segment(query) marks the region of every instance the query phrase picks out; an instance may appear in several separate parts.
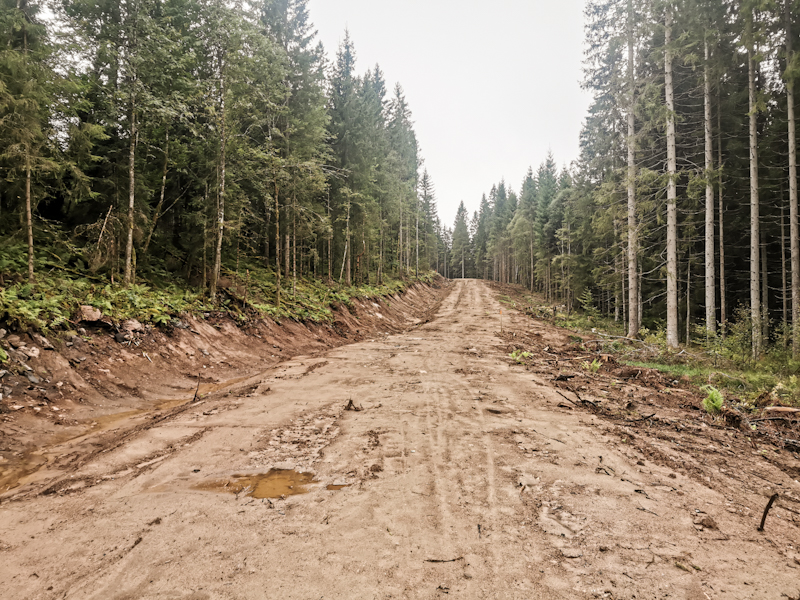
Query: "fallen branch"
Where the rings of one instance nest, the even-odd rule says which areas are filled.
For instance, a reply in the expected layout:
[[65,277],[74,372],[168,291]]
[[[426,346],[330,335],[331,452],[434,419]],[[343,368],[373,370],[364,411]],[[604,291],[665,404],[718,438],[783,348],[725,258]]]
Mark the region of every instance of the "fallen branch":
[[765,508],[760,525],[757,530],[760,532],[764,531],[765,522],[769,511],[776,500],[779,496],[777,493],[772,495]]
[[463,560],[463,556],[462,556],[452,559],[426,559],[425,562],[436,563],[448,563],[455,562],[461,560]]
[[626,422],[635,422],[646,421],[650,419],[655,416],[655,413],[636,419],[627,419]]

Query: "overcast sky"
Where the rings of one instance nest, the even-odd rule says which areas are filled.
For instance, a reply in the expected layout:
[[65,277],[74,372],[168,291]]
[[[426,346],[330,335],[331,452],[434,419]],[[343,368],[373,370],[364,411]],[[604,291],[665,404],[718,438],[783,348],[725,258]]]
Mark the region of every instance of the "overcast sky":
[[436,190],[440,216],[451,227],[459,201],[464,201],[470,213],[478,208],[480,197],[502,178],[517,192],[529,166],[537,167],[551,150],[559,167],[577,158],[580,129],[591,98],[580,89],[583,49],[583,0],[309,0],[311,18],[332,61],[347,26],[355,46],[359,74],[379,63],[385,75],[389,91],[397,81],[402,85],[412,111],[422,155]]

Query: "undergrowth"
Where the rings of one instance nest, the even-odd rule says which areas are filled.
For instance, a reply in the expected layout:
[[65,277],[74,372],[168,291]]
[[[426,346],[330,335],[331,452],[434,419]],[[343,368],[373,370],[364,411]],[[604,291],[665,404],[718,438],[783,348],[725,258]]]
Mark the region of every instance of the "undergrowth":
[[383,285],[371,284],[346,286],[311,278],[283,279],[279,304],[275,273],[257,263],[240,265],[240,270],[222,269],[221,286],[216,300],[210,299],[201,287],[191,285],[185,278],[169,273],[157,259],[141,268],[135,285],[126,287],[114,281],[113,272],[100,273],[92,272],[78,250],[63,239],[50,239],[51,245],[42,245],[37,249],[35,266],[36,276],[32,283],[28,283],[26,248],[22,243],[0,242],[0,324],[22,330],[57,331],[69,329],[80,305],[91,305],[116,322],[134,318],[146,323],[167,327],[173,319],[188,314],[202,317],[210,313],[224,313],[241,323],[264,317],[319,322],[331,322],[336,305],[350,306],[354,299],[386,297],[402,291],[414,281],[432,282],[436,274],[426,273],[417,279],[385,279]]

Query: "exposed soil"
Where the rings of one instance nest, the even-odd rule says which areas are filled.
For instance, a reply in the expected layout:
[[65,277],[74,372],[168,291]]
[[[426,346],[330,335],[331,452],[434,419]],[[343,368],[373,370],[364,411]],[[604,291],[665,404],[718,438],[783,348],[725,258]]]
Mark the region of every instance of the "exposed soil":
[[233,388],[253,394],[259,385],[247,383],[250,377],[295,355],[308,356],[379,333],[397,332],[429,319],[448,285],[441,278],[431,286],[416,284],[400,295],[385,298],[356,300],[335,310],[332,324],[301,323],[288,319],[280,323],[265,319],[238,326],[226,314],[206,313],[205,318],[174,321],[168,332],[134,322],[116,324],[105,318],[93,322],[75,320],[78,334],[47,339],[37,334],[8,334],[0,342],[11,357],[11,365],[0,373],[0,499],[23,492],[40,490],[41,484],[80,465],[94,455],[186,410],[195,401],[228,395]]
[[[194,401],[195,368],[209,357],[186,357],[186,367],[152,368],[141,387],[152,391],[173,386],[184,395],[181,407],[143,413],[141,425],[85,439],[96,448],[71,462],[56,461],[35,479],[8,491],[0,508],[0,588],[8,598],[186,599],[247,598],[796,598],[800,597],[800,457],[783,440],[795,425],[781,422],[773,435],[757,437],[729,419],[709,417],[697,409],[701,396],[688,386],[646,370],[631,370],[592,350],[591,343],[541,320],[502,308],[487,283],[466,279],[447,288],[440,305],[434,290],[415,291],[436,312],[389,336],[362,328],[367,338],[333,350],[309,345],[310,353],[277,363],[258,363],[265,342],[234,343],[223,353],[224,331],[176,332],[183,344],[199,338],[226,362],[214,363],[215,385],[243,376],[247,378]],[[166,337],[144,351],[159,354],[171,343],[177,356],[188,352]],[[757,530],[767,500],[777,493],[763,532]],[[515,350],[529,352],[520,365],[508,355]],[[595,373],[581,365],[596,359],[604,363]]]

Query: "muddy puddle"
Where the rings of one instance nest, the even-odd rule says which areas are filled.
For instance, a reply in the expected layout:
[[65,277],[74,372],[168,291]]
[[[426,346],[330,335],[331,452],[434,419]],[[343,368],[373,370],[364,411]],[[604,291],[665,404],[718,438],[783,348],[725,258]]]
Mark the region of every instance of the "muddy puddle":
[[201,383],[197,388],[184,390],[185,397],[157,400],[141,408],[112,413],[85,420],[62,433],[53,437],[47,446],[14,455],[3,454],[0,463],[0,495],[4,494],[24,485],[42,480],[57,474],[58,468],[51,472],[50,467],[64,456],[76,452],[78,446],[97,435],[122,427],[128,427],[159,411],[167,411],[194,401],[195,397],[199,398],[224,390],[250,378],[241,377],[216,383]]
[[307,486],[316,483],[313,473],[303,473],[292,470],[280,469],[272,469],[268,472],[260,474],[236,475],[229,479],[205,482],[195,486],[194,489],[205,491],[224,492],[238,494],[243,493],[250,497],[261,499],[304,494],[308,492]]

